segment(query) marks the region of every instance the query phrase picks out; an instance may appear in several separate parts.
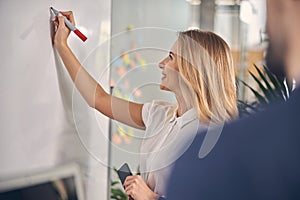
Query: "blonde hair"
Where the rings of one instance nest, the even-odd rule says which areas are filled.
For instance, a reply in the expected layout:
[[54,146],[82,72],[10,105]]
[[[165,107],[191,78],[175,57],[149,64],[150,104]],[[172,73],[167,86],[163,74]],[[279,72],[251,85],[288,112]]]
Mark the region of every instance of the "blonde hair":
[[[189,30],[184,32],[180,32],[178,37],[177,54],[179,72],[188,88],[193,105],[197,111],[199,119],[205,123],[213,122],[218,123],[231,120],[238,115],[236,89],[235,76],[235,72],[232,57],[229,46],[227,44],[221,37],[212,32],[196,30]],[[190,99],[185,101],[191,101]]]

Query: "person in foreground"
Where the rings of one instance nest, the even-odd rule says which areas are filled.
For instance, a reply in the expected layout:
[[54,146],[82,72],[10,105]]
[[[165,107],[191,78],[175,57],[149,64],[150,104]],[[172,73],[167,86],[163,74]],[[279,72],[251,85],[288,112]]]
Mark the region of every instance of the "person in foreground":
[[[206,135],[204,132],[198,134],[189,149],[176,161],[171,176],[167,191],[168,199],[175,200],[187,199],[191,200],[196,199],[214,200],[221,199],[236,199],[240,200],[255,199],[283,199],[300,199],[300,89],[298,88],[292,94],[290,98],[287,102],[278,103],[269,107],[267,110],[256,114],[248,118],[225,125],[218,141],[208,154],[203,157],[199,156],[199,150]],[[268,53],[273,53],[267,57],[274,60],[267,60],[268,67],[279,66],[284,66],[286,74],[289,78],[293,78],[297,81],[300,81],[300,4],[300,0],[267,0],[267,29],[270,42]]]
[[[159,67],[162,71],[162,76],[160,88],[174,93],[177,101],[175,105],[162,101],[153,101],[149,103],[141,104],[127,101],[110,95],[91,77],[77,59],[69,47],[67,41],[70,32],[65,26],[63,17],[59,16],[57,21],[55,21],[57,29],[54,39],[54,44],[66,68],[80,93],[91,107],[96,109],[104,115],[133,127],[146,130],[145,137],[141,146],[141,159],[140,164],[141,176],[128,176],[124,183],[126,194],[136,200],[145,199],[157,199],[165,196],[166,185],[173,162],[182,151],[188,146],[199,129],[205,129],[211,124],[217,124],[230,121],[238,115],[234,69],[230,49],[223,39],[214,33],[197,30],[191,30],[179,33],[178,37],[170,51],[168,56],[159,63]],[[72,12],[62,12],[71,22],[75,25]]]

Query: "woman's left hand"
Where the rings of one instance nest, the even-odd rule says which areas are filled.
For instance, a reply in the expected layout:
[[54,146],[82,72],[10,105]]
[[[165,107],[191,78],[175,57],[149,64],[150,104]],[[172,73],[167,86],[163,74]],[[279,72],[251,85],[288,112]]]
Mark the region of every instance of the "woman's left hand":
[[126,194],[131,197],[135,200],[157,200],[159,197],[159,195],[153,192],[146,184],[140,175],[134,175],[132,176],[128,176],[125,181],[124,184]]

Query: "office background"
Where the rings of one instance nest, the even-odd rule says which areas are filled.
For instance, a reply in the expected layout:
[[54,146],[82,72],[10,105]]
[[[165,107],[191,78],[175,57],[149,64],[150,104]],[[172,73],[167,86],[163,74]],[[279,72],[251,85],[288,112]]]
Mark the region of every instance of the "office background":
[[[70,0],[37,2],[32,0],[25,2],[14,0],[0,0],[1,32],[0,42],[1,46],[0,89],[1,102],[0,129],[0,180],[23,173],[32,173],[36,170],[52,167],[71,162],[77,162],[82,170],[86,189],[87,199],[105,199],[110,197],[111,181],[119,180],[113,170],[127,161],[135,174],[138,170],[139,148],[144,132],[110,120],[88,107],[73,85],[61,61],[52,45],[51,36],[52,30],[50,6],[60,10],[73,10],[78,27],[89,39],[84,43],[73,34],[69,38],[70,45],[86,69],[104,86],[106,90],[119,97],[143,103],[156,99],[163,99],[174,103],[174,97],[170,93],[159,90],[161,74],[157,64],[168,52],[176,38],[179,31],[195,28],[214,31],[223,37],[231,47],[234,56],[237,76],[251,84],[247,70],[253,70],[253,63],[263,66],[267,38],[265,32],[265,0],[120,0],[92,0],[76,3]],[[239,98],[250,100],[254,98],[244,87],[240,87]]]

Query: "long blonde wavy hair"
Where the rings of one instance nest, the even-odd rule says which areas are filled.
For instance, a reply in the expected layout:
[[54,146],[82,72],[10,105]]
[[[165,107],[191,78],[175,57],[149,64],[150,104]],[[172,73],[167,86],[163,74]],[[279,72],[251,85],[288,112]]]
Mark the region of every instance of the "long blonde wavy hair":
[[226,122],[234,118],[238,115],[236,90],[235,73],[232,56],[228,45],[221,37],[214,33],[209,31],[189,30],[188,31],[180,32],[177,41],[177,56],[179,72],[184,82],[188,89],[186,90],[189,94],[184,95],[187,101],[191,102],[196,109],[200,120],[205,123],[215,122],[214,123]]

